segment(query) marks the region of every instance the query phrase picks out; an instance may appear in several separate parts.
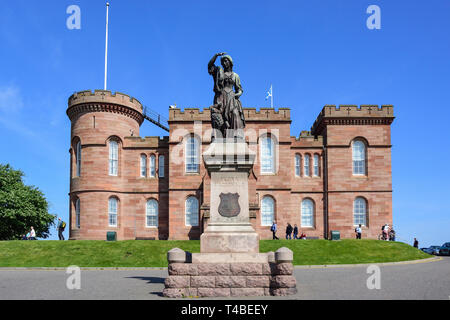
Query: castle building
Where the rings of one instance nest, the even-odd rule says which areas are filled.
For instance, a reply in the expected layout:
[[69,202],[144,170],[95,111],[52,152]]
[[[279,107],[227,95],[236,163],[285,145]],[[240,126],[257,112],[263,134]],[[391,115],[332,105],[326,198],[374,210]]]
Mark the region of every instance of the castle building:
[[[203,163],[202,154],[211,143],[210,110],[169,108],[169,135],[162,137],[139,137],[139,129],[144,120],[143,107],[139,101],[124,94],[101,90],[77,92],[69,98],[67,114],[71,121],[70,168],[70,239],[93,240],[105,240],[107,232],[116,232],[118,240],[141,239],[168,239],[172,240],[199,239],[209,220],[210,196],[210,178]],[[290,136],[290,109],[244,108],[246,122],[245,135],[250,149],[256,153],[256,160],[249,177],[249,206],[252,225],[262,239],[272,239],[271,224],[276,219],[278,226],[277,236],[283,239],[287,222],[311,238],[330,238],[331,231],[339,231],[341,238],[355,238],[355,225],[362,224],[363,238],[377,238],[384,224],[392,225],[391,135],[390,126],[394,119],[392,105],[339,106],[327,105],[320,112],[310,131],[302,131],[298,137]]]

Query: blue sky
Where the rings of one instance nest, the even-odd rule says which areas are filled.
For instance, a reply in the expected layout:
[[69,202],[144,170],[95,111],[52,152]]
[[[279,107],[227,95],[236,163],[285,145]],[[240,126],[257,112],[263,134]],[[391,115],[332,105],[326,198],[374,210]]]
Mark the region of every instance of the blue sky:
[[[214,53],[225,51],[233,57],[236,72],[241,76],[244,93],[241,99],[244,107],[266,107],[271,104],[263,98],[272,83],[275,107],[290,107],[292,119],[291,135],[298,136],[301,130],[308,130],[325,104],[394,104],[396,119],[392,125],[393,207],[394,224],[399,240],[412,243],[413,237],[419,238],[421,247],[450,241],[450,218],[447,199],[450,195],[448,163],[450,148],[448,128],[443,122],[450,113],[450,60],[450,2],[445,0],[413,1],[347,0],[297,1],[138,1],[110,0],[110,21],[108,90],[126,93],[137,98],[145,105],[167,116],[168,105],[175,103],[180,107],[208,107],[211,101],[211,79],[206,70],[206,64]],[[80,1],[59,1],[1,0],[0,23],[0,163],[9,163],[26,174],[25,182],[41,188],[51,205],[50,211],[68,219],[70,121],[65,114],[68,97],[75,91],[103,88],[105,21],[105,2],[96,0]],[[369,30],[366,25],[368,6],[375,4],[381,8],[381,30]],[[81,10],[81,30],[68,30],[66,8],[77,4]],[[145,122],[141,128],[140,136],[165,135],[164,131]],[[54,229],[51,239],[58,238]]]

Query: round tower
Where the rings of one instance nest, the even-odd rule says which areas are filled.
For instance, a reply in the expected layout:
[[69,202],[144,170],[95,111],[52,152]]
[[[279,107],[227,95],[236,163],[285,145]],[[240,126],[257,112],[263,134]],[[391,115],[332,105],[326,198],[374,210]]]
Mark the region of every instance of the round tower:
[[122,226],[126,225],[126,221],[120,221],[123,215],[118,214],[125,199],[120,199],[119,195],[125,191],[127,175],[123,149],[126,143],[124,137],[139,136],[139,128],[144,120],[142,104],[137,100],[127,95],[117,92],[113,95],[110,91],[96,90],[94,92],[88,91],[83,91],[73,94],[68,101],[67,115],[71,121],[70,168],[70,239],[94,239],[105,240],[107,231],[114,231],[119,239],[123,237],[125,230]]

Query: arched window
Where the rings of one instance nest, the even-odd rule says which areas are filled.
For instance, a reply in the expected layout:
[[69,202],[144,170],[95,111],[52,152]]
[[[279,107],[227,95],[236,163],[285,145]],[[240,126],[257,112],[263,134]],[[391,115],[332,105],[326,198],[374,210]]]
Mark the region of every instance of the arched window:
[[112,139],[109,143],[109,175],[112,176],[117,176],[118,174],[118,142],[113,140]]
[[304,157],[304,176],[309,177],[310,175],[310,155],[306,154]]
[[273,222],[275,219],[275,203],[273,198],[269,196],[265,196],[262,200],[261,207],[261,225],[264,226],[271,226]]
[[269,136],[265,136],[260,139],[261,142],[260,147],[260,152],[261,172],[262,174],[266,174],[275,173],[275,148],[273,139]]
[[302,227],[314,227],[314,202],[310,199],[304,199],[301,204],[301,223]]
[[150,158],[150,177],[156,177],[156,159],[155,155],[151,155]]
[[191,196],[186,199],[185,206],[185,222],[186,226],[198,226],[199,224],[199,206],[197,198],[193,196]]
[[301,172],[301,156],[298,154],[296,154],[295,157],[295,174],[298,178],[300,176]]
[[110,197],[108,203],[108,216],[109,226],[112,227],[117,227],[118,206],[118,202],[117,198],[113,197]]
[[147,177],[147,156],[145,155],[141,155],[140,160],[140,169],[141,167],[140,173],[141,177]]
[[80,200],[78,197],[75,202],[75,224],[77,228],[80,228]]
[[198,139],[192,136],[191,136],[187,138],[185,146],[185,171],[188,173],[198,173],[199,171],[199,166],[200,160],[199,153],[199,144]]
[[165,157],[162,155],[160,155],[159,158],[159,168],[158,173],[159,171],[159,176],[160,178],[164,178],[165,165],[164,161],[165,163]]
[[314,171],[313,172],[314,176],[318,177],[319,175],[319,159],[320,159],[318,154],[315,154],[313,160],[313,167]]
[[365,199],[361,197],[357,197],[354,201],[353,211],[353,215],[354,225],[358,225],[361,224],[362,226],[366,226],[367,206],[366,200]]
[[81,173],[81,143],[79,140],[76,145],[76,176],[79,177],[80,177]]
[[151,199],[147,201],[146,210],[146,226],[149,227],[158,227],[158,203],[155,199]]
[[365,175],[366,173],[366,147],[364,142],[359,140],[353,141],[352,150],[353,170],[353,174],[356,175]]

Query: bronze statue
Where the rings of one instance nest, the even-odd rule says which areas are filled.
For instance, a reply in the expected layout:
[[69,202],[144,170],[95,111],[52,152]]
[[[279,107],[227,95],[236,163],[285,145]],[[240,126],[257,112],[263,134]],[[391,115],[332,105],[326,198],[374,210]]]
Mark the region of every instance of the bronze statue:
[[[245,120],[241,103],[239,99],[243,92],[239,75],[233,71],[233,61],[231,57],[225,53],[216,53],[208,64],[208,73],[214,78],[214,104],[211,108],[211,119],[213,130],[213,139],[217,137],[220,133],[224,138],[237,137],[244,138],[243,130],[245,127]],[[223,69],[219,66],[215,65],[216,58],[221,56],[221,62]]]

